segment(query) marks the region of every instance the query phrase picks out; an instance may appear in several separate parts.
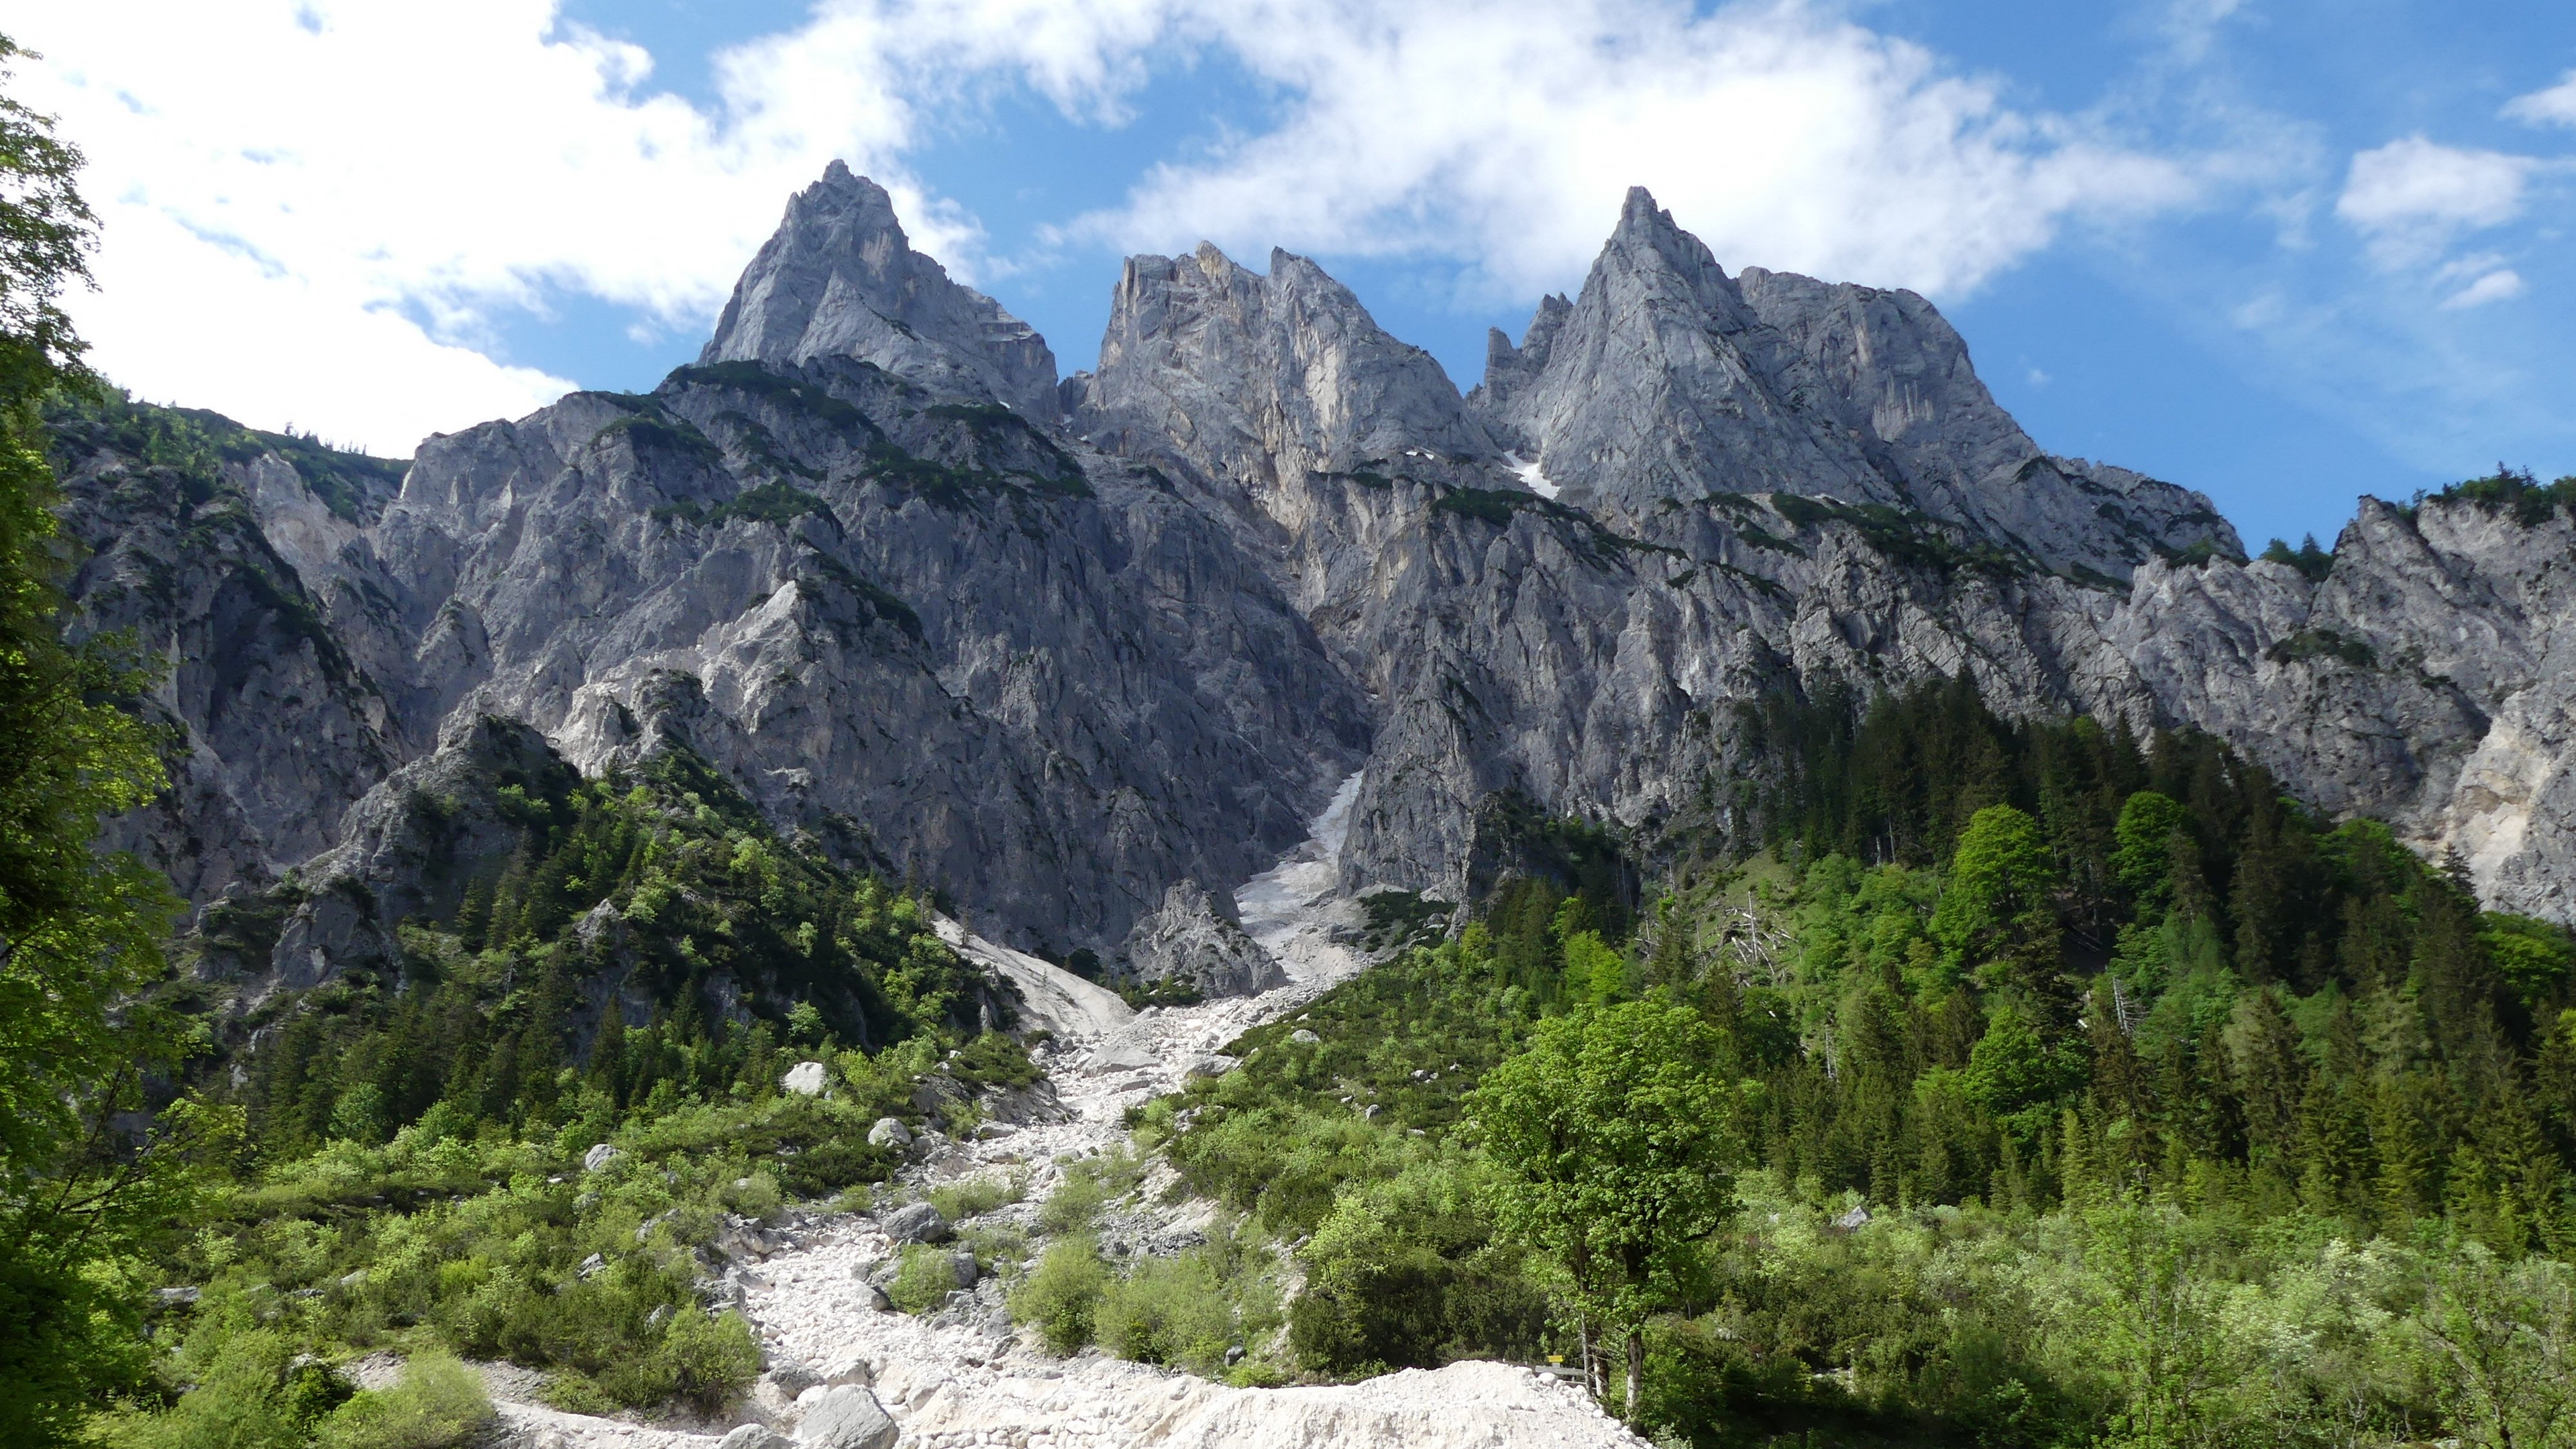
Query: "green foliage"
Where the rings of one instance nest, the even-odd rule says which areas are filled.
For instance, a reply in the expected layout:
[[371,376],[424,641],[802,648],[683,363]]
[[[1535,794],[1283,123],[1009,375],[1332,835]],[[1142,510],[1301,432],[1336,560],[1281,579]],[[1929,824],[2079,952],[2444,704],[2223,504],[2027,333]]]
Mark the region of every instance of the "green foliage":
[[1410,1166],[1389,1180],[1361,1182],[1342,1192],[1300,1255],[1308,1270],[1307,1286],[1290,1307],[1290,1346],[1300,1362],[1336,1375],[1360,1376],[1404,1365],[1435,1365],[1469,1357],[1535,1358],[1546,1341],[1549,1298],[1524,1270],[1524,1254],[1497,1234],[1490,1206],[1494,1193],[1491,1173],[1480,1157],[1454,1150]]
[[904,1247],[899,1255],[897,1273],[886,1293],[897,1310],[914,1315],[926,1314],[941,1307],[949,1294],[960,1287],[952,1251],[923,1244],[915,1244]]
[[1980,985],[2017,996],[2027,1010],[2052,1023],[2068,1015],[2061,974],[2063,947],[2055,900],[2059,884],[2055,863],[2036,819],[2010,805],[1993,805],[1977,812],[1963,832],[1929,925],[1930,933],[1976,972]]
[[1490,1196],[1502,1231],[1550,1256],[1569,1278],[1589,1349],[1589,1325],[1597,1319],[1629,1334],[1628,1411],[1633,1418],[1639,1406],[1643,1325],[1694,1272],[1697,1246],[1733,1209],[1730,1175],[1741,1149],[1731,1128],[1735,1104],[1731,1087],[1717,1072],[1720,1044],[1696,1011],[1639,1000],[1540,1021],[1522,1049],[1487,1073],[1470,1100],[1474,1136],[1495,1169]]
[[719,528],[734,520],[785,526],[807,515],[830,517],[831,511],[825,500],[779,479],[747,487],[731,498],[711,506],[693,498],[652,508],[651,516],[658,520],[676,519],[701,527]]
[[2261,560],[2289,565],[2313,583],[2322,581],[2332,567],[2333,551],[2319,547],[2313,534],[2304,536],[2300,546],[2294,551],[2281,539],[2273,538],[2260,556]]
[[[1699,1023],[1722,1108],[1702,1107],[1709,1148],[1744,1144],[1725,1229],[1651,1236],[1662,1260],[1625,1304],[1641,1333],[1638,1420],[1696,1444],[1896,1444],[2541,1443],[2566,1434],[2566,1254],[2576,1250],[2576,947],[2560,927],[2477,911],[2452,868],[2424,863],[2373,821],[2328,822],[2283,799],[2271,778],[2204,737],[1995,719],[1967,686],[1942,684],[1866,707],[1778,705],[1753,717],[1777,771],[1756,797],[1778,854],[1702,875],[1653,908],[1638,939],[1547,877],[1504,880],[1454,941],[1410,952],[1233,1044],[1244,1065],[1144,1111],[1141,1137],[1256,1230],[1304,1243],[1287,1344],[1306,1371],[1346,1376],[1473,1355],[1583,1357],[1587,1332],[1613,1320],[1564,1260],[1609,1214],[1585,1215],[1549,1245],[1505,1214],[1506,1157],[1459,1134],[1465,1090],[1544,1097],[1585,1080],[1559,1042],[1618,1011],[1670,1012]],[[1617,1170],[1619,1152],[1591,1146],[1528,1154],[1568,1183]],[[1552,1113],[1520,1102],[1503,1118],[1536,1141]]]
[[[769,1094],[786,1064],[776,1044],[791,1035],[805,1050],[945,1037],[963,1046],[951,1073],[966,1082],[1026,1084],[1033,1069],[1006,1036],[962,1034],[973,1013],[971,973],[932,931],[922,902],[834,864],[812,845],[783,842],[733,787],[695,755],[674,748],[625,778],[583,781],[567,772],[500,782],[497,796],[524,840],[497,877],[478,878],[451,920],[414,922],[399,983],[353,980],[287,1016],[275,1040],[253,1055],[243,1096],[264,1149],[289,1157],[333,1140],[380,1141],[445,1102],[468,1123],[488,1120],[546,1135],[580,1122],[595,1140],[635,1113],[672,1118],[687,1104]],[[581,982],[622,967],[627,992],[650,991],[654,1015],[638,1023],[609,1011],[584,1058],[575,1030]],[[820,1191],[872,1176],[878,1158],[863,1143],[835,1142],[796,1158],[787,1171],[794,1191]],[[868,1100],[909,1115],[910,1081],[937,1058],[867,1085]],[[726,1022],[710,996],[717,980],[734,982],[765,1020]],[[621,925],[598,930],[601,907]]]
[[[2563,512],[2576,511],[2576,477],[2563,477],[2547,485],[2540,484],[2533,472],[2500,463],[2494,475],[2462,481],[2447,487],[2434,497],[2441,501],[2466,501],[2489,513],[2507,512],[2526,528],[2536,526]],[[2425,497],[2418,495],[2416,503],[2419,508]]]
[[2359,669],[2377,668],[2377,654],[2367,641],[2323,627],[2293,631],[2267,648],[2264,656],[2275,663],[2289,663],[2331,658]]
[[1038,1226],[1049,1234],[1074,1234],[1088,1231],[1094,1224],[1105,1205],[1132,1190],[1141,1176],[1142,1166],[1131,1153],[1081,1159],[1065,1165],[1057,1186],[1039,1209]]
[[1015,1321],[1035,1325],[1049,1350],[1058,1354],[1072,1354],[1094,1341],[1097,1309],[1112,1280],[1093,1239],[1078,1233],[1062,1237],[1049,1246],[1036,1267],[1010,1297],[1010,1310]]
[[930,1190],[929,1200],[947,1222],[959,1223],[1022,1200],[1025,1190],[1018,1179],[986,1175],[941,1185]]
[[1852,528],[1870,547],[1894,563],[1927,569],[1945,578],[1964,570],[2008,578],[2033,571],[2028,562],[1987,544],[1963,542],[1929,516],[1881,503],[1847,504],[1835,499],[1776,493],[1769,500],[1773,509],[1789,522],[1803,528],[1838,522]]
[[[58,498],[39,409],[63,397],[95,396],[97,384],[80,363],[82,345],[56,302],[64,287],[81,284],[94,224],[73,183],[81,157],[53,134],[50,120],[0,95],[0,1418],[14,1444],[63,1443],[98,1396],[135,1383],[142,1363],[135,1256],[149,1249],[196,1192],[198,1149],[223,1137],[232,1124],[187,1102],[147,1133],[119,1126],[119,1116],[146,1107],[146,1082],[173,1069],[194,1033],[170,1012],[137,998],[167,971],[160,944],[179,907],[160,878],[130,856],[94,850],[102,821],[152,799],[166,784],[148,731],[112,703],[146,688],[146,670],[111,638],[72,647],[60,632],[67,561],[51,509]],[[0,79],[19,49],[0,36]]]
[[1106,1352],[1135,1361],[1179,1367],[1210,1376],[1225,1372],[1227,1351],[1264,1340],[1281,1326],[1282,1310],[1276,1287],[1266,1275],[1264,1257],[1232,1240],[1217,1240],[1170,1257],[1138,1259],[1125,1275],[1104,1283],[1093,1311],[1095,1340]]
[[422,1353],[407,1360],[401,1379],[389,1389],[360,1391],[319,1424],[315,1449],[456,1449],[475,1441],[494,1420],[493,1408],[477,1375],[451,1356]]

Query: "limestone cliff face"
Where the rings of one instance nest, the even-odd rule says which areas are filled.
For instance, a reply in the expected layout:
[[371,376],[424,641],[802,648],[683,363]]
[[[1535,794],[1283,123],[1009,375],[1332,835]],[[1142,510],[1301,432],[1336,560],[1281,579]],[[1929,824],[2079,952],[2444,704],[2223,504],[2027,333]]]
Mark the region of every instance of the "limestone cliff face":
[[1289,983],[1284,970],[1243,928],[1221,901],[1193,880],[1171,885],[1160,908],[1138,920],[1122,949],[1116,968],[1122,978],[1150,985],[1181,985],[1205,996],[1251,996]]
[[2140,560],[2206,543],[2241,554],[2236,537],[2203,496],[2127,473],[2049,457],[1991,400],[1957,334],[1922,297],[1748,268],[1731,280],[1705,246],[1635,189],[1577,300],[1544,302],[1519,349],[1497,334],[1475,403],[1572,503],[1638,520],[1671,501],[1689,503],[1713,494],[1777,492],[1904,507],[1966,527],[1996,546],[2052,571],[2084,570],[2119,580]]
[[[2001,710],[2198,727],[2227,738],[2321,808],[2384,815],[2424,849],[2457,845],[2493,903],[2566,918],[2576,861],[2570,521],[2528,523],[2463,502],[2363,507],[2320,582],[2243,554],[2203,497],[2113,466],[2049,456],[1992,402],[1957,335],[1921,297],[1746,269],[1735,276],[1638,192],[1577,299],[1547,299],[1518,347],[1501,338],[1470,397],[1311,262],[1279,252],[1258,275],[1214,251],[1127,263],[1097,371],[1057,384],[1044,342],[910,248],[882,191],[838,168],[803,194],[746,273],[705,356],[646,396],[578,393],[527,417],[428,440],[399,485],[357,498],[316,463],[253,441],[184,479],[114,437],[65,438],[84,628],[129,628],[175,661],[149,707],[197,745],[159,814],[124,827],[200,902],[325,850],[393,862],[376,898],[405,890],[370,790],[493,720],[514,721],[578,768],[595,769],[667,734],[719,764],[778,822],[944,889],[995,939],[1060,957],[1076,949],[1247,990],[1258,965],[1199,971],[1223,922],[1200,914],[1296,841],[1336,780],[1365,765],[1341,862],[1345,881],[1465,894],[1532,815],[1585,816],[1652,852],[1740,840],[1748,701],[1842,684],[1861,692],[1966,672]],[[362,951],[364,931],[315,910],[293,950]]]
[[931,387],[961,396],[996,399],[1043,423],[1055,419],[1056,363],[1043,338],[988,297],[951,281],[939,263],[912,250],[885,190],[835,160],[820,181],[792,199],[781,227],[745,271],[700,359],[704,364],[732,361],[801,362],[822,356],[844,356],[871,362]]

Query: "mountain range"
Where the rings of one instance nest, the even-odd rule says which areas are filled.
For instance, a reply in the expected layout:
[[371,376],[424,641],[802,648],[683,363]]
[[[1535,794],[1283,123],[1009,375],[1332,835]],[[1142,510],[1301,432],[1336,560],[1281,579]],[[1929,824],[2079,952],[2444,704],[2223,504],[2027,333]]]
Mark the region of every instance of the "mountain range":
[[776,824],[938,891],[985,936],[1057,960],[1127,961],[1212,919],[1356,775],[1342,883],[1467,899],[1530,848],[1532,821],[1581,820],[1649,863],[1752,846],[1764,700],[1854,697],[1965,675],[2007,717],[2089,715],[2110,729],[2196,728],[2220,737],[2317,810],[2383,817],[2422,852],[2455,851],[2490,906],[2570,920],[2576,525],[2469,495],[2362,504],[2327,558],[2253,560],[2204,495],[2115,466],[2048,454],[1991,398],[1956,331],[1918,295],[1721,264],[1642,190],[1631,192],[1577,297],[1543,299],[1519,342],[1494,334],[1483,379],[1467,393],[1310,260],[1275,250],[1257,273],[1214,249],[1126,261],[1095,370],[1061,378],[1044,338],[912,248],[884,190],[835,162],[750,263],[700,357],[645,395],[578,391],[528,416],[428,438],[404,467],[197,415],[114,408],[58,428],[78,632],[121,631],[173,663],[143,706],[175,739],[172,790],[115,830],[202,909],[263,899],[280,914],[252,943],[251,989],[308,985],[387,954],[406,912],[444,908],[510,835],[434,788],[506,756],[600,772],[676,740],[718,765]]

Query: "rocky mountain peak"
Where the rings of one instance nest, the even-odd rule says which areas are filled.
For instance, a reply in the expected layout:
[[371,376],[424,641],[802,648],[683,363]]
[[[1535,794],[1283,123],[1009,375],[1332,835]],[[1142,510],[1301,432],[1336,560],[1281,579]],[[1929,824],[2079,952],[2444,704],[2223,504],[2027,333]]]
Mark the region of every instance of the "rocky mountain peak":
[[991,299],[950,279],[939,262],[912,249],[885,189],[835,159],[819,181],[791,198],[781,225],[745,270],[700,358],[702,363],[748,360],[790,364],[832,354],[858,358],[941,392],[1004,402],[1034,419],[1055,419],[1056,360],[1042,337]]
[[2205,544],[2234,555],[2239,545],[2204,497],[2162,483],[2049,458],[1995,401],[1976,375],[1964,342],[1926,299],[1907,291],[1838,284],[1750,267],[1731,279],[1705,245],[1634,187],[1574,303],[1543,302],[1520,348],[1496,337],[1472,405],[1576,503],[1607,514],[1640,517],[1668,501],[1770,491],[1905,508],[1971,530],[2000,550],[2050,570],[2123,579],[2139,561]]
[[1077,426],[1087,434],[1127,447],[1166,452],[1214,479],[1227,479],[1260,495],[1310,472],[1345,472],[1413,450],[1448,458],[1496,459],[1501,452],[1487,427],[1467,410],[1454,384],[1429,353],[1386,334],[1352,292],[1307,258],[1274,249],[1266,275],[1251,272],[1205,242],[1189,258],[1129,257],[1114,297],[1098,373],[1076,389]]

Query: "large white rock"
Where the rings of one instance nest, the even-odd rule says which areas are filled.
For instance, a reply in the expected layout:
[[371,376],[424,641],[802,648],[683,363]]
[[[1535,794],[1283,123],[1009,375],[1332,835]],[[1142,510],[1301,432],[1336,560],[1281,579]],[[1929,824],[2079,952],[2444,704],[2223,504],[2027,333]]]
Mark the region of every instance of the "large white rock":
[[781,1078],[782,1090],[809,1096],[818,1096],[825,1090],[826,1070],[823,1063],[809,1060],[796,1063]]
[[807,1409],[796,1436],[799,1442],[817,1449],[890,1449],[898,1437],[898,1428],[869,1389],[853,1384],[833,1387]]

